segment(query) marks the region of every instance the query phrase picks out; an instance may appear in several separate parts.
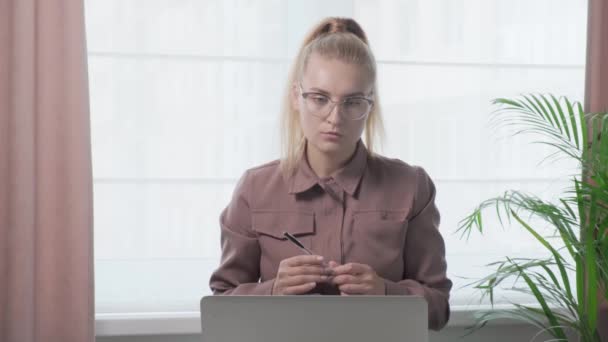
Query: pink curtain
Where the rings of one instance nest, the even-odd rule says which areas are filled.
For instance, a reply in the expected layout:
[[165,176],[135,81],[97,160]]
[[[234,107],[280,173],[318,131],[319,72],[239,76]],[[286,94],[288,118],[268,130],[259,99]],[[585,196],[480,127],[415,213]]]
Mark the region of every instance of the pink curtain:
[[587,112],[608,112],[608,2],[604,0],[589,0],[587,51],[586,86],[585,99],[585,108]]
[[[588,19],[587,55],[586,78],[585,101],[585,108],[586,112],[608,112],[608,1],[604,0],[589,0]],[[598,325],[602,341],[608,341],[608,303],[602,296],[598,296],[598,300],[600,305],[598,321]]]
[[92,210],[92,178],[87,67],[83,1],[79,0],[0,0],[0,342],[94,342],[93,235]]

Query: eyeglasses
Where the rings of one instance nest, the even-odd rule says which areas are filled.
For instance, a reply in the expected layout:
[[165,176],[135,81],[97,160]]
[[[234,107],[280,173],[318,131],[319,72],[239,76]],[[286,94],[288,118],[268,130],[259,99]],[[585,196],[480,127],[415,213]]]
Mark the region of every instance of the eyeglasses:
[[372,99],[360,96],[347,97],[340,101],[333,101],[331,98],[324,94],[316,92],[304,92],[301,84],[299,84],[299,89],[307,110],[313,115],[323,119],[327,118],[333,110],[336,105],[342,105],[342,110],[341,114],[348,119],[353,120],[360,120],[366,117],[369,113],[374,103]]

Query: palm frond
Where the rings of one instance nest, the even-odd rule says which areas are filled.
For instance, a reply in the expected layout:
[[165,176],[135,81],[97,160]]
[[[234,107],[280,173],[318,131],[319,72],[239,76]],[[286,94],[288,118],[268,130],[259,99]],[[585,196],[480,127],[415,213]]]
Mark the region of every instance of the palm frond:
[[[459,222],[457,232],[468,239],[472,231],[484,232],[483,212],[493,207],[502,228],[506,228],[505,219],[510,223],[512,218],[531,235],[552,256],[548,258],[509,258],[486,265],[494,268],[492,273],[468,285],[480,290],[482,300],[488,295],[493,308],[495,288],[503,288],[507,280],[515,280],[509,290],[532,295],[539,304],[539,308],[513,303],[514,310],[486,311],[476,314],[476,323],[470,330],[475,331],[494,319],[505,318],[521,320],[536,326],[554,337],[551,341],[566,341],[565,329],[574,329],[585,342],[598,342],[596,297],[599,293],[608,299],[608,137],[608,113],[585,113],[580,102],[573,102],[566,98],[540,94],[524,94],[517,99],[497,98],[492,103],[497,106],[491,117],[491,127],[514,129],[513,135],[531,134],[540,138],[532,143],[550,146],[554,151],[543,158],[541,163],[564,158],[578,162],[581,173],[572,177],[572,187],[564,190],[563,195],[554,203],[542,200],[535,196],[518,191],[506,191],[503,195],[483,201],[471,213]],[[551,225],[555,230],[554,236],[542,236],[528,223],[533,217]],[[572,290],[568,272],[574,270],[576,287]],[[555,247],[550,239],[559,239],[563,247]],[[572,264],[563,257],[565,250],[571,258]]]
[[[578,225],[578,218],[573,213],[571,208],[563,207],[543,200],[535,196],[518,191],[506,191],[502,196],[489,199],[484,201],[475,208],[472,213],[460,221],[456,233],[461,232],[461,238],[465,236],[469,237],[471,230],[477,230],[483,234],[483,227],[482,220],[483,212],[490,207],[495,207],[496,212],[502,212],[501,217],[506,216],[509,220],[513,217],[512,213],[525,212],[539,218],[557,228],[560,233],[568,243],[567,246],[571,254],[575,253],[575,249],[579,244],[578,238],[573,227]],[[501,224],[504,222],[500,218]]]
[[491,121],[492,126],[497,127],[505,125],[514,125],[523,127],[514,134],[531,133],[545,137],[549,141],[542,141],[547,145],[552,146],[569,156],[582,162],[582,148],[585,137],[579,129],[580,121],[584,119],[584,113],[578,103],[572,103],[564,97],[560,100],[553,95],[549,95],[552,101],[548,100],[547,96],[543,95],[527,94],[518,99],[511,99],[499,98],[494,100],[493,104],[497,105],[498,109],[494,111]]
[[[551,252],[560,272],[565,290],[569,298],[573,298],[572,292],[570,287],[570,283],[566,269],[564,265],[565,262],[562,256],[557,252],[553,246],[546,241],[546,240],[524,221],[513,211],[511,213],[520,224],[544,247]],[[555,282],[558,286],[560,285],[556,282]]]

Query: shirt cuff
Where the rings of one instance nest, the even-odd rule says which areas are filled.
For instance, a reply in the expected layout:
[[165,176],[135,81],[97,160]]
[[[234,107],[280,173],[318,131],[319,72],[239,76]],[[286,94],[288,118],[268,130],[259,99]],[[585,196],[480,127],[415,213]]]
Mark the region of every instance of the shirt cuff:
[[263,291],[263,295],[273,295],[272,291],[274,287],[275,279],[277,278],[273,278],[261,283],[260,284],[261,290]]

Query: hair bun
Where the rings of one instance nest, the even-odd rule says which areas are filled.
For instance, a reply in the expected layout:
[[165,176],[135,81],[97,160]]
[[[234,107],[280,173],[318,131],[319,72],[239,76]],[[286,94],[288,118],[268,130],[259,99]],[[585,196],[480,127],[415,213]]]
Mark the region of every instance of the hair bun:
[[328,34],[339,33],[351,33],[361,39],[365,44],[369,44],[365,33],[359,24],[354,20],[350,18],[333,17],[329,17],[320,22],[312,32],[310,36],[312,40],[324,35]]

